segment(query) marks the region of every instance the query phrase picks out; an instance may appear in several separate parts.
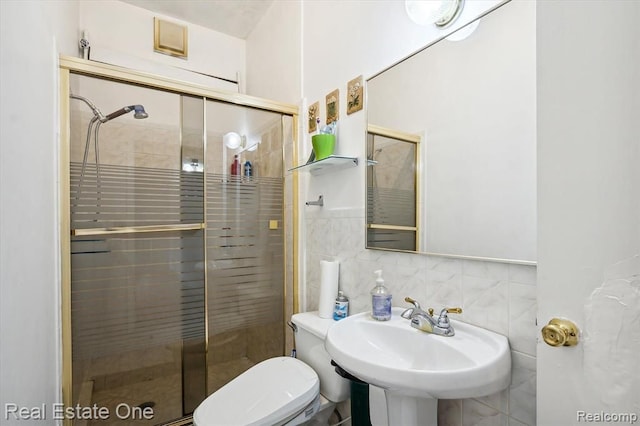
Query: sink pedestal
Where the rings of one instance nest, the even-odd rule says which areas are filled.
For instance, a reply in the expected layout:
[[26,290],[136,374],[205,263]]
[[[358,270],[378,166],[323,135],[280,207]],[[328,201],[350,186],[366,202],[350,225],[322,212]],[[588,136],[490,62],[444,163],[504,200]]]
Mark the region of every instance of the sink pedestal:
[[438,399],[414,397],[400,394],[389,390],[385,390],[385,394],[387,405],[387,409],[388,425],[418,426],[437,426],[437,409]]

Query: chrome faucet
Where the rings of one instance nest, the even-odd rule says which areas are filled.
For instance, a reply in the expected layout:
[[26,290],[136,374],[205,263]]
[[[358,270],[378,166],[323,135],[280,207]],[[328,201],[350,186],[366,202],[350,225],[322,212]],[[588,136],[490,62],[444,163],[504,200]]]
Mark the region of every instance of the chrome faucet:
[[405,301],[412,304],[414,306],[407,309],[400,315],[404,318],[410,320],[410,325],[415,328],[426,332],[449,337],[454,336],[455,331],[451,325],[448,317],[448,313],[462,313],[462,308],[443,308],[437,318],[433,317],[434,310],[430,307],[426,313],[421,307],[419,303],[410,297],[405,297]]

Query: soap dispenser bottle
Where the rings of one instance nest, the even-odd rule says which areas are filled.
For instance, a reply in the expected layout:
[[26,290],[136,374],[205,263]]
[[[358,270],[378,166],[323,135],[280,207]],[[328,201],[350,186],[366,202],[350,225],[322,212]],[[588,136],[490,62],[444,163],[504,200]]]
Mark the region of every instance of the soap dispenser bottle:
[[377,270],[373,273],[377,274],[376,285],[371,291],[372,299],[372,318],[381,321],[387,321],[391,319],[391,310],[392,296],[388,289],[384,285],[384,280],[382,277],[382,270]]

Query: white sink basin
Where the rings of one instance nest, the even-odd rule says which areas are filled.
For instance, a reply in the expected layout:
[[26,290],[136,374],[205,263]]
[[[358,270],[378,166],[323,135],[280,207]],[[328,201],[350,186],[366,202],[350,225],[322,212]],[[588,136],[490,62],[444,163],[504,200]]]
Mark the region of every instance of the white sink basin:
[[[391,321],[374,321],[368,312],[351,316],[334,324],[329,330],[325,342],[326,349],[336,363],[353,375],[368,383],[386,389],[390,424],[412,424],[411,418],[391,419],[393,408],[388,404],[402,401],[403,412],[411,407],[406,404],[411,398],[435,400],[439,398],[453,399],[486,396],[504,389],[510,384],[511,361],[509,344],[506,337],[487,330],[451,319],[456,336],[446,337],[424,332],[411,327],[410,321],[401,317],[402,308],[393,308]],[[416,415],[415,424],[430,424],[423,417],[427,414]],[[425,401],[414,401],[418,407]]]

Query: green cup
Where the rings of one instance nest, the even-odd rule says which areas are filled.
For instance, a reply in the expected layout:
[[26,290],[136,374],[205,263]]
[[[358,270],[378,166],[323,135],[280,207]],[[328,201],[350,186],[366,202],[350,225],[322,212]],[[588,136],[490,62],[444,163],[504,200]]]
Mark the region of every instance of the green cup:
[[335,146],[335,135],[331,134],[318,134],[312,136],[312,143],[313,149],[315,156],[315,161],[321,160],[333,154]]

